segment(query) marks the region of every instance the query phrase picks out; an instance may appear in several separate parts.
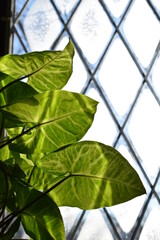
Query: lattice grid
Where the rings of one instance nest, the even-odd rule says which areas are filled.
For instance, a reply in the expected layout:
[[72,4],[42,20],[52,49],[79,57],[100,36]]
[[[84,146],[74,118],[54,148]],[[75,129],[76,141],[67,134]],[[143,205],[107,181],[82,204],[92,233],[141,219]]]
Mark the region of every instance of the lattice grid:
[[83,93],[98,100],[100,104],[92,128],[88,132],[85,139],[97,140],[115,147],[128,159],[138,172],[147,190],[147,195],[135,199],[129,202],[114,207],[91,211],[83,211],[79,209],[61,208],[66,230],[66,239],[90,240],[137,239],[160,239],[160,149],[159,145],[160,127],[160,45],[160,2],[156,0],[114,0],[110,1],[104,0],[31,0],[15,0],[12,7],[13,11],[13,17],[11,26],[12,46],[12,53],[19,54],[36,50],[61,49],[67,42],[70,37],[76,49],[72,78],[65,88],[70,90]]

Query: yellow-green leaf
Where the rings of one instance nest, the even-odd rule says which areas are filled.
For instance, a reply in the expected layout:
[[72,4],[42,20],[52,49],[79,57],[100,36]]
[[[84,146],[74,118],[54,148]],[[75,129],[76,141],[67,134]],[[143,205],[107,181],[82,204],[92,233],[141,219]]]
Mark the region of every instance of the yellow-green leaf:
[[61,89],[67,82],[72,72],[72,61],[74,54],[74,49],[73,45],[70,40],[69,42],[63,51],[51,51],[33,52],[21,55],[13,54],[9,54],[4,56],[0,58],[0,72],[4,73],[10,76],[16,80],[22,77],[28,77],[28,84],[32,86],[35,90],[39,92],[43,92],[49,90]]
[[82,209],[91,209],[115,205],[132,199],[145,193],[145,189],[138,175],[134,169],[122,155],[115,149],[97,142],[84,141],[72,145],[62,150],[49,154],[45,156],[36,163],[45,173],[61,175],[66,173],[70,173],[70,177],[52,191],[50,193],[51,196],[59,206],[67,206],[78,207]]
[[6,106],[1,110],[6,121],[8,121],[4,127],[8,127],[19,124],[31,124],[28,126],[32,127],[28,134],[24,134],[24,135],[20,137],[11,144],[11,149],[22,153],[51,152],[59,148],[77,141],[81,139],[91,125],[96,111],[97,103],[96,101],[84,95],[61,90],[57,90],[53,91],[49,91],[41,94],[34,95],[35,102],[39,103],[34,105],[28,98],[26,102],[24,101]]

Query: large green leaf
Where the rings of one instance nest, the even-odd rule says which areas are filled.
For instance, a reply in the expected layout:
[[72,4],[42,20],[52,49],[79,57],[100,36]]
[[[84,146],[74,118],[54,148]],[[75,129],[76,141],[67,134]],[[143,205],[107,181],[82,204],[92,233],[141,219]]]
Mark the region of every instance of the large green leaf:
[[[16,194],[20,209],[24,209],[21,214],[22,219],[22,223],[26,233],[32,238],[38,240],[45,240],[43,239],[52,240],[64,240],[65,236],[64,226],[60,212],[57,206],[53,200],[48,196],[46,195],[42,197],[43,193],[37,191],[33,189],[31,190],[21,184],[14,182],[14,186]],[[33,204],[32,204],[31,203],[36,199],[37,199],[39,198],[40,199]],[[25,209],[25,206],[30,205],[32,205]]]
[[82,138],[92,123],[97,104],[96,101],[84,95],[61,90],[57,90],[53,91],[49,91],[42,94],[34,95],[34,99],[40,104],[35,105],[30,103],[28,99],[25,105],[25,100],[22,102],[9,105],[5,107],[1,110],[5,118],[9,121],[4,127],[8,127],[22,123],[23,124],[30,123],[30,127],[32,127],[28,134],[23,135],[11,144],[11,149],[17,151],[24,153],[49,152],[53,151],[59,148],[77,141]]
[[31,86],[24,82],[16,82],[15,84],[5,89],[3,93],[4,95],[4,97],[6,104],[10,104],[15,102],[21,99],[24,99],[32,96],[38,93],[37,92],[37,91],[31,87]]
[[28,77],[28,82],[33,88],[39,92],[43,92],[47,90],[51,90],[60,89],[66,84],[72,72],[72,61],[74,53],[74,49],[73,45],[70,40],[69,42],[63,51],[53,51],[33,52],[21,55],[8,54],[0,58],[0,71],[8,75],[9,75],[15,79],[22,77]]
[[84,141],[69,146],[64,149],[47,155],[37,162],[38,166],[47,173],[61,175],[66,173],[70,173],[70,177],[60,185],[51,191],[50,195],[59,206],[66,206],[78,207],[82,209],[91,209],[115,205],[129,200],[145,193],[144,187],[138,175],[131,165],[127,161],[118,151],[111,147],[95,142]]

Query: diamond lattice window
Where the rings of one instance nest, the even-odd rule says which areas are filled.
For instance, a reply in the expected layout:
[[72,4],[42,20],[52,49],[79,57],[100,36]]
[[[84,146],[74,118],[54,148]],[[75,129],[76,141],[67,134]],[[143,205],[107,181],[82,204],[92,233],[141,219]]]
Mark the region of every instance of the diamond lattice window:
[[114,146],[124,155],[138,172],[147,190],[147,195],[136,198],[129,202],[112,207],[91,211],[83,211],[77,208],[62,207],[61,211],[64,219],[67,240],[99,240],[122,240],[126,239],[155,240],[160,239],[160,148],[159,140],[160,134],[160,10],[160,2],[156,0],[66,0],[14,0],[13,22],[11,32],[13,36],[12,52],[18,54],[35,50],[62,49],[71,37],[76,51],[74,59],[73,74],[65,89],[83,93],[99,101],[99,105],[92,128],[86,134],[85,139],[99,141]]

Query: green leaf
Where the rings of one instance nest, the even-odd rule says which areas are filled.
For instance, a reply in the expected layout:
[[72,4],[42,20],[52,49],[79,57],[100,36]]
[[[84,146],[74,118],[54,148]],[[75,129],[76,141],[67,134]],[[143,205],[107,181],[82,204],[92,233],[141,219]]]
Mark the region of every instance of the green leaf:
[[70,178],[65,181],[51,192],[50,195],[59,206],[67,206],[78,207],[82,209],[92,209],[115,205],[132,199],[145,193],[144,187],[138,175],[131,165],[127,161],[118,151],[111,147],[95,142],[84,141],[69,146],[64,149],[47,155],[37,162],[37,166],[47,173],[56,175],[64,174],[70,171]]
[[[6,74],[2,72],[0,72],[0,84],[1,82],[2,86],[4,86],[6,82],[7,84],[13,81],[15,79],[13,78],[7,74]],[[0,59],[1,60],[3,57],[0,58]],[[4,84],[2,84],[2,83],[3,83]]]
[[11,177],[12,178],[20,178],[18,179],[22,178],[25,178],[25,175],[23,171],[18,164],[11,164],[6,161],[0,161],[0,168],[4,171],[6,175]]
[[10,104],[15,102],[21,99],[24,99],[32,96],[38,93],[37,92],[36,90],[35,90],[30,86],[26,83],[22,82],[16,82],[15,84],[11,86],[4,90],[3,95],[4,93],[4,97],[6,104]]
[[[25,208],[21,213],[23,227],[24,227],[26,233],[32,238],[38,240],[45,240],[43,239],[52,240],[64,240],[65,236],[64,226],[60,212],[57,206],[53,200],[48,196],[46,195],[42,197],[43,193],[37,191],[33,189],[31,190],[19,183],[15,182],[14,185],[20,209]],[[40,199],[32,204],[31,204],[33,201],[38,198]],[[25,207],[30,204],[32,205],[27,208],[26,209]]]
[[29,179],[28,178],[34,166],[34,163],[30,160],[26,158],[25,157],[25,156],[16,156],[12,158],[7,160],[8,161],[5,161],[6,164],[6,162],[8,163],[14,165],[16,165],[20,166],[21,170],[25,173],[25,179]]
[[10,83],[16,80],[12,77],[2,72],[0,72],[0,88],[1,88]]
[[0,71],[11,76],[16,79],[20,78],[20,77],[24,76],[28,77],[28,82],[33,88],[39,92],[43,92],[47,90],[51,90],[60,89],[66,84],[72,72],[72,60],[74,53],[74,49],[73,45],[70,40],[69,42],[63,51],[58,51],[52,52],[54,51],[33,52],[21,55],[8,54],[0,58]]
[[[16,103],[9,104],[0,108],[1,113],[3,114],[4,120],[4,127],[7,128],[22,127],[26,125],[27,120],[30,120],[32,116],[29,117],[29,119],[26,118],[30,115],[29,114],[33,114],[33,112],[32,112],[28,112],[28,109],[32,109],[32,111],[37,109],[39,104],[38,105],[38,101],[33,97],[28,97],[30,98],[21,99]],[[26,121],[21,120],[19,119],[23,117],[21,116],[25,116],[26,120]],[[18,128],[18,131],[22,130],[24,128]],[[26,109],[24,108],[28,106],[28,108],[27,108]],[[19,114],[16,116],[17,112]],[[16,129],[15,131],[17,131]]]
[[[15,122],[15,124],[23,124],[30,123],[31,130],[28,131],[28,134],[25,134],[13,142],[10,147],[12,150],[17,151],[24,153],[50,152],[69,144],[77,141],[82,138],[92,123],[96,109],[97,103],[96,101],[84,95],[61,90],[56,90],[54,91],[49,91],[42,94],[33,95],[35,99],[39,104],[35,105],[30,104],[28,100],[26,104],[25,102],[16,103],[5,107],[1,110],[4,116],[12,126]],[[5,127],[11,127],[9,125]]]
[[20,226],[21,217],[19,215],[14,222],[12,224],[5,234],[2,236],[0,236],[0,239],[7,240],[13,239],[11,238],[14,237],[15,234],[18,230]]
[[[3,93],[0,93],[0,106],[2,106],[6,104],[5,101]],[[0,117],[1,119],[1,115]],[[1,121],[0,120],[0,122],[1,122]]]
[[0,160],[3,161],[4,161],[10,158],[11,157],[11,153],[9,149],[9,146],[7,145],[1,149],[0,150]]
[[[60,179],[58,178],[57,180],[57,175],[55,174],[56,175],[52,174],[49,174],[45,172],[41,169],[36,166],[35,165],[30,179],[30,180],[29,184],[34,187],[34,188],[38,190],[42,190],[44,191],[56,184]],[[61,177],[64,178],[64,176]]]

